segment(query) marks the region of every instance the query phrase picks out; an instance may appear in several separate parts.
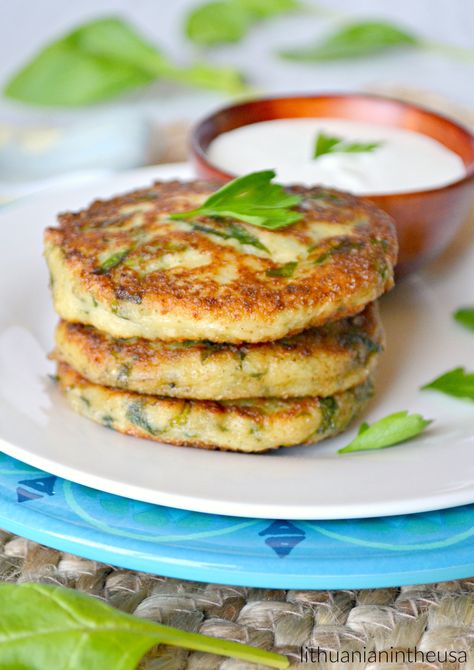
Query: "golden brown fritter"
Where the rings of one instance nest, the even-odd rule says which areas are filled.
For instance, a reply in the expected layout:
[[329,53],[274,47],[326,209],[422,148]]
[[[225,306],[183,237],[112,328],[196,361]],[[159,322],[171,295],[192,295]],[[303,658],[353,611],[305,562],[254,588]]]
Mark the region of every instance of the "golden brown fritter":
[[141,393],[185,398],[218,400],[257,397],[279,397],[328,396],[364,382],[374,368],[383,345],[383,334],[377,304],[372,302],[361,314],[270,343],[234,345],[204,341],[165,342],[157,340],[151,341],[140,338],[117,339],[92,327],[61,321],[57,327],[55,358],[66,363],[91,382]]
[[373,392],[370,380],[352,389],[327,398],[267,399],[238,400],[218,402],[206,400],[186,400],[139,394],[122,390],[113,389],[88,382],[63,362],[58,367],[58,376],[60,388],[74,410],[86,417],[120,432],[161,442],[178,445],[246,452],[262,452],[284,446],[288,447],[303,443],[315,443],[343,431],[362,409]]
[[271,231],[233,220],[219,220],[202,217],[187,221],[170,220],[169,214],[198,207],[214,189],[204,182],[175,182],[162,183],[106,201],[97,201],[84,211],[60,215],[59,227],[46,230],[46,256],[50,269],[55,307],[62,319],[91,325],[116,337],[170,340],[204,340],[230,343],[271,341],[334,320],[354,315],[392,286],[397,250],[395,229],[390,218],[371,204],[347,194],[328,189],[295,187],[290,189],[304,198],[299,207],[305,216],[302,220],[284,229]]

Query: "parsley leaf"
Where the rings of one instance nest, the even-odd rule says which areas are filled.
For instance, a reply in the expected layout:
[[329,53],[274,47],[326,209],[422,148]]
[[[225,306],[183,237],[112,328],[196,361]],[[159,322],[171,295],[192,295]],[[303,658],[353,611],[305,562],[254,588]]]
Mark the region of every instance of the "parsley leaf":
[[267,19],[282,13],[298,9],[302,6],[298,0],[215,0],[198,6],[190,11],[185,23],[185,33],[188,39],[198,45],[207,47],[227,43],[236,43],[243,39],[251,27],[262,20]]
[[285,59],[301,61],[326,61],[369,56],[383,52],[391,49],[424,46],[419,38],[403,28],[385,21],[356,21],[345,25],[314,45],[297,49],[284,51],[279,54]]
[[336,146],[342,142],[341,138],[337,137],[332,137],[327,135],[323,132],[319,132],[316,138],[316,140],[313,154],[313,158],[317,158],[318,156],[323,155],[330,152]]
[[266,170],[252,173],[235,179],[226,184],[213,194],[198,208],[185,212],[172,213],[169,217],[176,220],[193,218],[197,216],[224,218],[233,218],[255,226],[271,229],[277,229],[289,226],[302,218],[303,213],[290,209],[301,202],[301,196],[294,194],[287,193],[281,185],[270,183],[277,174],[272,170]]
[[421,390],[434,390],[458,398],[474,400],[474,373],[467,373],[464,368],[458,367],[440,376],[429,383],[421,387]]
[[319,434],[323,434],[330,430],[333,430],[335,427],[335,418],[338,407],[337,401],[331,396],[319,399],[319,407],[321,411],[322,419],[321,424],[316,432]]
[[[350,252],[355,249],[359,249],[363,246],[361,242],[352,241],[347,238],[341,241],[329,249],[318,256],[314,261],[314,265],[320,265],[324,263],[329,259],[334,256],[340,254],[344,254]],[[309,251],[310,253],[319,246],[315,245],[314,247],[310,247]]]
[[119,265],[123,262],[132,249],[128,248],[123,250],[116,252],[104,258],[101,263],[100,266],[93,271],[93,274],[100,275],[106,274]]
[[313,155],[314,160],[324,154],[340,152],[351,153],[371,152],[380,146],[382,142],[348,142],[339,137],[334,137],[326,135],[323,131],[319,133],[316,139]]
[[126,413],[126,419],[146,432],[152,435],[157,435],[161,431],[158,431],[151,425],[146,416],[144,410],[144,404],[141,402],[133,402],[128,405]]
[[163,53],[141,35],[132,25],[117,17],[112,16],[90,21],[46,46],[28,63],[7,82],[4,92],[6,96],[29,104],[51,106],[73,106],[86,105],[108,99],[130,90],[150,83],[158,78],[162,78],[183,84],[235,93],[245,90],[240,73],[230,68],[222,68],[203,63],[196,63],[186,67],[177,66]]
[[466,308],[461,308],[457,310],[454,314],[454,319],[465,327],[471,330],[474,330],[474,307],[464,307]]
[[268,253],[270,253],[267,247],[261,243],[259,239],[247,231],[242,225],[233,222],[229,223],[221,223],[219,229],[201,224],[192,224],[193,229],[209,234],[215,235],[224,239],[235,239],[241,243],[253,246],[262,250]]
[[297,262],[288,262],[284,264],[276,267],[270,268],[266,270],[266,275],[272,277],[292,277],[297,266]]
[[352,142],[350,143],[343,143],[334,148],[333,151],[342,151],[348,153],[353,153],[368,152],[372,151],[380,146],[382,142]]
[[433,421],[424,419],[420,414],[409,414],[408,411],[403,411],[386,416],[369,426],[367,423],[363,423],[360,427],[357,435],[351,443],[337,452],[340,453],[346,453],[365,450],[369,450],[385,448],[404,442],[420,434]]
[[104,602],[74,590],[49,585],[29,583],[20,585],[3,583],[0,587],[0,609],[2,613],[0,632],[0,668],[54,668],[58,670],[82,670],[86,668],[113,668],[117,670],[134,670],[145,653],[158,643],[232,657],[283,670],[289,666],[288,659],[284,656],[241,644],[186,631],[138,618],[114,609]]

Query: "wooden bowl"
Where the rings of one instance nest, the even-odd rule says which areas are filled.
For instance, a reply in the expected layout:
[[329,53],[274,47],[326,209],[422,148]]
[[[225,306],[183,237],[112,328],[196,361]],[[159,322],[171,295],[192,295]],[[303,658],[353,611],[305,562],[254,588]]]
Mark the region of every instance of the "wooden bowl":
[[207,117],[194,127],[191,137],[191,158],[199,177],[225,182],[237,176],[225,172],[210,162],[206,152],[210,144],[220,134],[248,124],[275,119],[328,117],[370,122],[417,131],[435,139],[460,156],[466,167],[466,176],[446,186],[415,192],[381,195],[363,195],[394,217],[397,226],[400,248],[397,272],[399,277],[418,269],[444,250],[465,220],[473,200],[474,188],[474,135],[465,128],[452,120],[419,106],[380,96],[360,94],[330,94],[322,95],[259,99],[226,107]]

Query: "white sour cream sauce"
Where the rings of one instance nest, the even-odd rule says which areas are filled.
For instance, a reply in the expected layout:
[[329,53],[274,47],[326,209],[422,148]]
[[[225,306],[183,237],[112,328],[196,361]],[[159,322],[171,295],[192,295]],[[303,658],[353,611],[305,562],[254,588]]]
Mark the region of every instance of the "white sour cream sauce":
[[[329,118],[308,119],[281,119],[250,124],[218,136],[209,146],[208,155],[212,163],[235,176],[265,169],[275,169],[279,181],[289,184],[294,183],[309,185],[320,184],[360,194],[388,194],[424,190],[443,186],[462,178],[466,173],[464,164],[459,156],[432,138],[417,132],[376,124]],[[317,135],[322,131],[327,135],[339,137],[345,141],[380,142],[380,146],[370,152],[356,153],[336,153],[324,154],[316,159],[312,159]]]

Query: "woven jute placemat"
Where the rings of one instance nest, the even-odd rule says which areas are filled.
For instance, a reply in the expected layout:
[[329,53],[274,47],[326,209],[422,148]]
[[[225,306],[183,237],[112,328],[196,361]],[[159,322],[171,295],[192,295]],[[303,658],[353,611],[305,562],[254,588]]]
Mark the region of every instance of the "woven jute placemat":
[[[11,582],[40,582],[65,586],[102,598],[117,608],[131,614],[188,630],[246,643],[287,654],[292,661],[292,668],[340,668],[363,669],[416,667],[402,662],[386,664],[383,655],[381,662],[367,663],[357,657],[351,662],[336,661],[336,655],[344,660],[343,652],[389,650],[395,658],[395,651],[418,653],[416,668],[443,668],[455,670],[460,664],[442,660],[453,650],[458,660],[464,650],[467,655],[469,668],[470,651],[474,651],[474,579],[418,586],[364,590],[322,591],[282,590],[236,587],[176,580],[117,568],[56,551],[0,531],[0,579]],[[141,670],[250,670],[258,666],[230,659],[163,646],[152,651],[141,663]],[[319,660],[301,661],[302,653],[319,648]],[[431,651],[442,661],[424,662],[419,660],[422,655]]]
[[[437,584],[363,590],[321,591],[276,590],[207,584],[178,580],[121,569],[54,550],[0,530],[0,580],[11,582],[38,582],[60,585],[100,597],[122,611],[184,629],[249,644],[288,655],[294,668],[343,668],[349,670],[400,669],[404,668],[456,670],[461,667],[474,668],[474,578]],[[146,656],[140,666],[141,670],[254,670],[259,666],[217,656],[160,646]],[[399,88],[386,87],[373,90],[436,107],[474,126],[474,114],[451,105],[436,96]],[[178,123],[166,129],[167,143],[159,162],[174,162],[185,159],[187,124]],[[380,653],[375,662],[371,653]],[[462,663],[464,652],[468,662]]]

